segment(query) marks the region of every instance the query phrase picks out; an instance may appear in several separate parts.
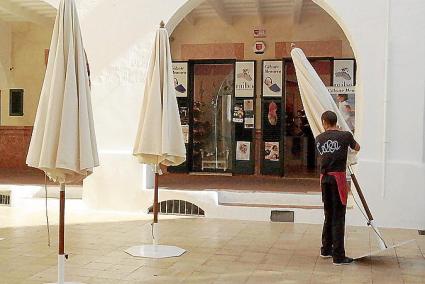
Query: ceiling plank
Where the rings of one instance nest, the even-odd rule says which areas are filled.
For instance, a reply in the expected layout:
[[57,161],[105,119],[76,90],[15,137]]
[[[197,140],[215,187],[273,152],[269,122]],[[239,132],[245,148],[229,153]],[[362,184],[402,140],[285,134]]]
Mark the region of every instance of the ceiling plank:
[[293,23],[294,25],[299,24],[301,23],[301,19],[303,4],[303,0],[293,0],[293,9],[292,14],[293,18]]
[[186,22],[193,26],[197,25],[196,24],[196,17],[193,17],[195,16],[191,14],[193,13],[189,13],[184,19]]
[[259,24],[264,24],[265,22],[265,18],[263,13],[262,13],[260,0],[254,0],[254,2],[256,10],[257,15],[259,22]]
[[233,20],[231,15],[227,12],[222,1],[223,0],[208,0],[208,2],[215,11],[221,20],[227,24],[227,25],[231,25],[233,24]]
[[36,13],[21,7],[21,6],[9,0],[1,0],[0,3],[0,10],[2,10],[10,14],[12,14],[27,21],[41,25],[51,25],[52,21],[41,16]]

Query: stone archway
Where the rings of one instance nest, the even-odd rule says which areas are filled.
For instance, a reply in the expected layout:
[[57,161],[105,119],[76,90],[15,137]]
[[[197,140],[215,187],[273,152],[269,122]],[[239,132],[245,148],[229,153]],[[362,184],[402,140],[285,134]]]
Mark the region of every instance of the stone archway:
[[[170,35],[172,57],[176,61],[187,60],[237,58],[237,60],[251,60],[256,61],[258,67],[264,60],[285,58],[285,63],[290,57],[290,43],[294,43],[303,50],[312,61],[314,57],[345,58],[353,58],[353,52],[349,41],[338,23],[325,11],[311,0],[305,1],[302,9],[298,7],[301,16],[284,5],[292,4],[290,0],[280,0],[280,3],[274,3],[273,7],[278,14],[272,14],[268,1],[262,2],[262,7],[257,9],[257,14],[253,15],[244,7],[233,8],[242,1],[224,2],[222,12],[207,1],[190,11],[186,10],[186,15],[183,20],[174,27],[177,22],[176,15],[186,8],[187,4],[177,11],[169,22],[169,30],[175,28]],[[297,85],[293,86],[285,84],[285,93],[283,101],[286,117],[295,117],[293,125],[287,122],[284,132],[284,156],[281,168],[285,177],[299,177],[306,173],[311,177],[316,177],[314,170],[314,149],[305,150],[301,147],[299,152],[295,149],[298,139],[297,125],[297,111],[303,108],[300,97],[296,92]],[[263,139],[262,134],[264,125],[261,119],[264,111],[259,111],[260,105],[264,108],[262,92],[261,82],[257,79],[263,75],[260,69],[256,68],[257,81],[255,86],[256,92],[256,136],[252,143],[256,145],[255,150],[255,174],[261,174],[264,169],[260,164]],[[251,27],[258,26],[267,31],[267,35],[263,40],[268,48],[263,54],[254,54],[250,49],[251,44],[259,39],[252,39]],[[323,72],[323,68],[315,67],[327,86],[339,82],[332,80],[333,59],[331,59]],[[284,81],[294,81],[295,74],[286,72],[296,72],[285,67]],[[194,158],[191,165],[185,170],[194,171],[194,164],[200,163],[200,158]],[[308,156],[308,166],[297,157]],[[354,96],[350,94],[349,99],[352,106]],[[299,143],[303,146],[304,140]],[[239,140],[235,135],[234,140]]]

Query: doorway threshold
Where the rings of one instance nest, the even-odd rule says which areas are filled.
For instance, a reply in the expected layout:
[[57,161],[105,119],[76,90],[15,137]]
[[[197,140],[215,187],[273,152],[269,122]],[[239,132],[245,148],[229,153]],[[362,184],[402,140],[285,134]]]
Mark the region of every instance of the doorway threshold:
[[228,176],[230,177],[234,175],[232,173],[228,173],[212,172],[190,172],[189,175],[200,176]]

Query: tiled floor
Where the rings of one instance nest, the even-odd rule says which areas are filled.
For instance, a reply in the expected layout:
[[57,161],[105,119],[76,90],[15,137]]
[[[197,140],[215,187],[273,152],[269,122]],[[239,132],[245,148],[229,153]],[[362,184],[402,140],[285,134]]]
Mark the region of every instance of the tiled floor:
[[[330,259],[321,259],[318,255],[320,243],[321,225],[315,225],[243,221],[216,220],[202,218],[194,219],[185,218],[161,220],[161,243],[177,245],[189,250],[182,257],[158,260],[134,258],[122,251],[134,245],[150,242],[150,232],[146,220],[124,221],[124,217],[113,222],[94,222],[108,219],[108,215],[103,214],[98,219],[96,211],[84,211],[93,223],[88,222],[80,212],[66,228],[66,251],[71,255],[66,264],[66,280],[105,284],[112,283],[386,283],[425,283],[425,236],[419,236],[416,230],[387,229],[382,231],[389,243],[415,238],[417,241],[396,249],[388,251],[349,266],[339,267],[333,266]],[[57,226],[52,227],[53,242],[51,248],[47,248],[45,227],[41,226],[6,227],[0,228],[0,238],[6,238],[0,242],[0,283],[22,283],[26,284],[52,282],[56,280],[56,266]],[[376,248],[375,242],[367,227],[348,227],[347,232],[347,253],[352,256],[359,255]],[[79,207],[70,205],[67,212],[69,217],[76,214]],[[0,215],[4,212],[5,208],[0,208]],[[55,215],[55,208],[50,215]]]

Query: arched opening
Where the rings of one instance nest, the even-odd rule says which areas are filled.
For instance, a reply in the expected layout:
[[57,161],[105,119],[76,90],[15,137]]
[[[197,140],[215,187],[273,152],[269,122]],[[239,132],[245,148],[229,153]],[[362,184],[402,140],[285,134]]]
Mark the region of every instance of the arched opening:
[[[314,141],[304,114],[294,69],[290,56],[291,43],[302,48],[323,81],[329,88],[341,110],[345,112],[347,121],[355,130],[355,103],[356,59],[349,40],[340,26],[328,12],[312,0],[296,1],[248,1],[233,0],[229,1],[188,1],[169,22],[172,55],[175,61],[176,87],[188,149],[187,164],[170,171],[181,172],[227,174],[269,175],[296,178],[318,178]],[[224,91],[223,86],[227,86],[228,92]]]

